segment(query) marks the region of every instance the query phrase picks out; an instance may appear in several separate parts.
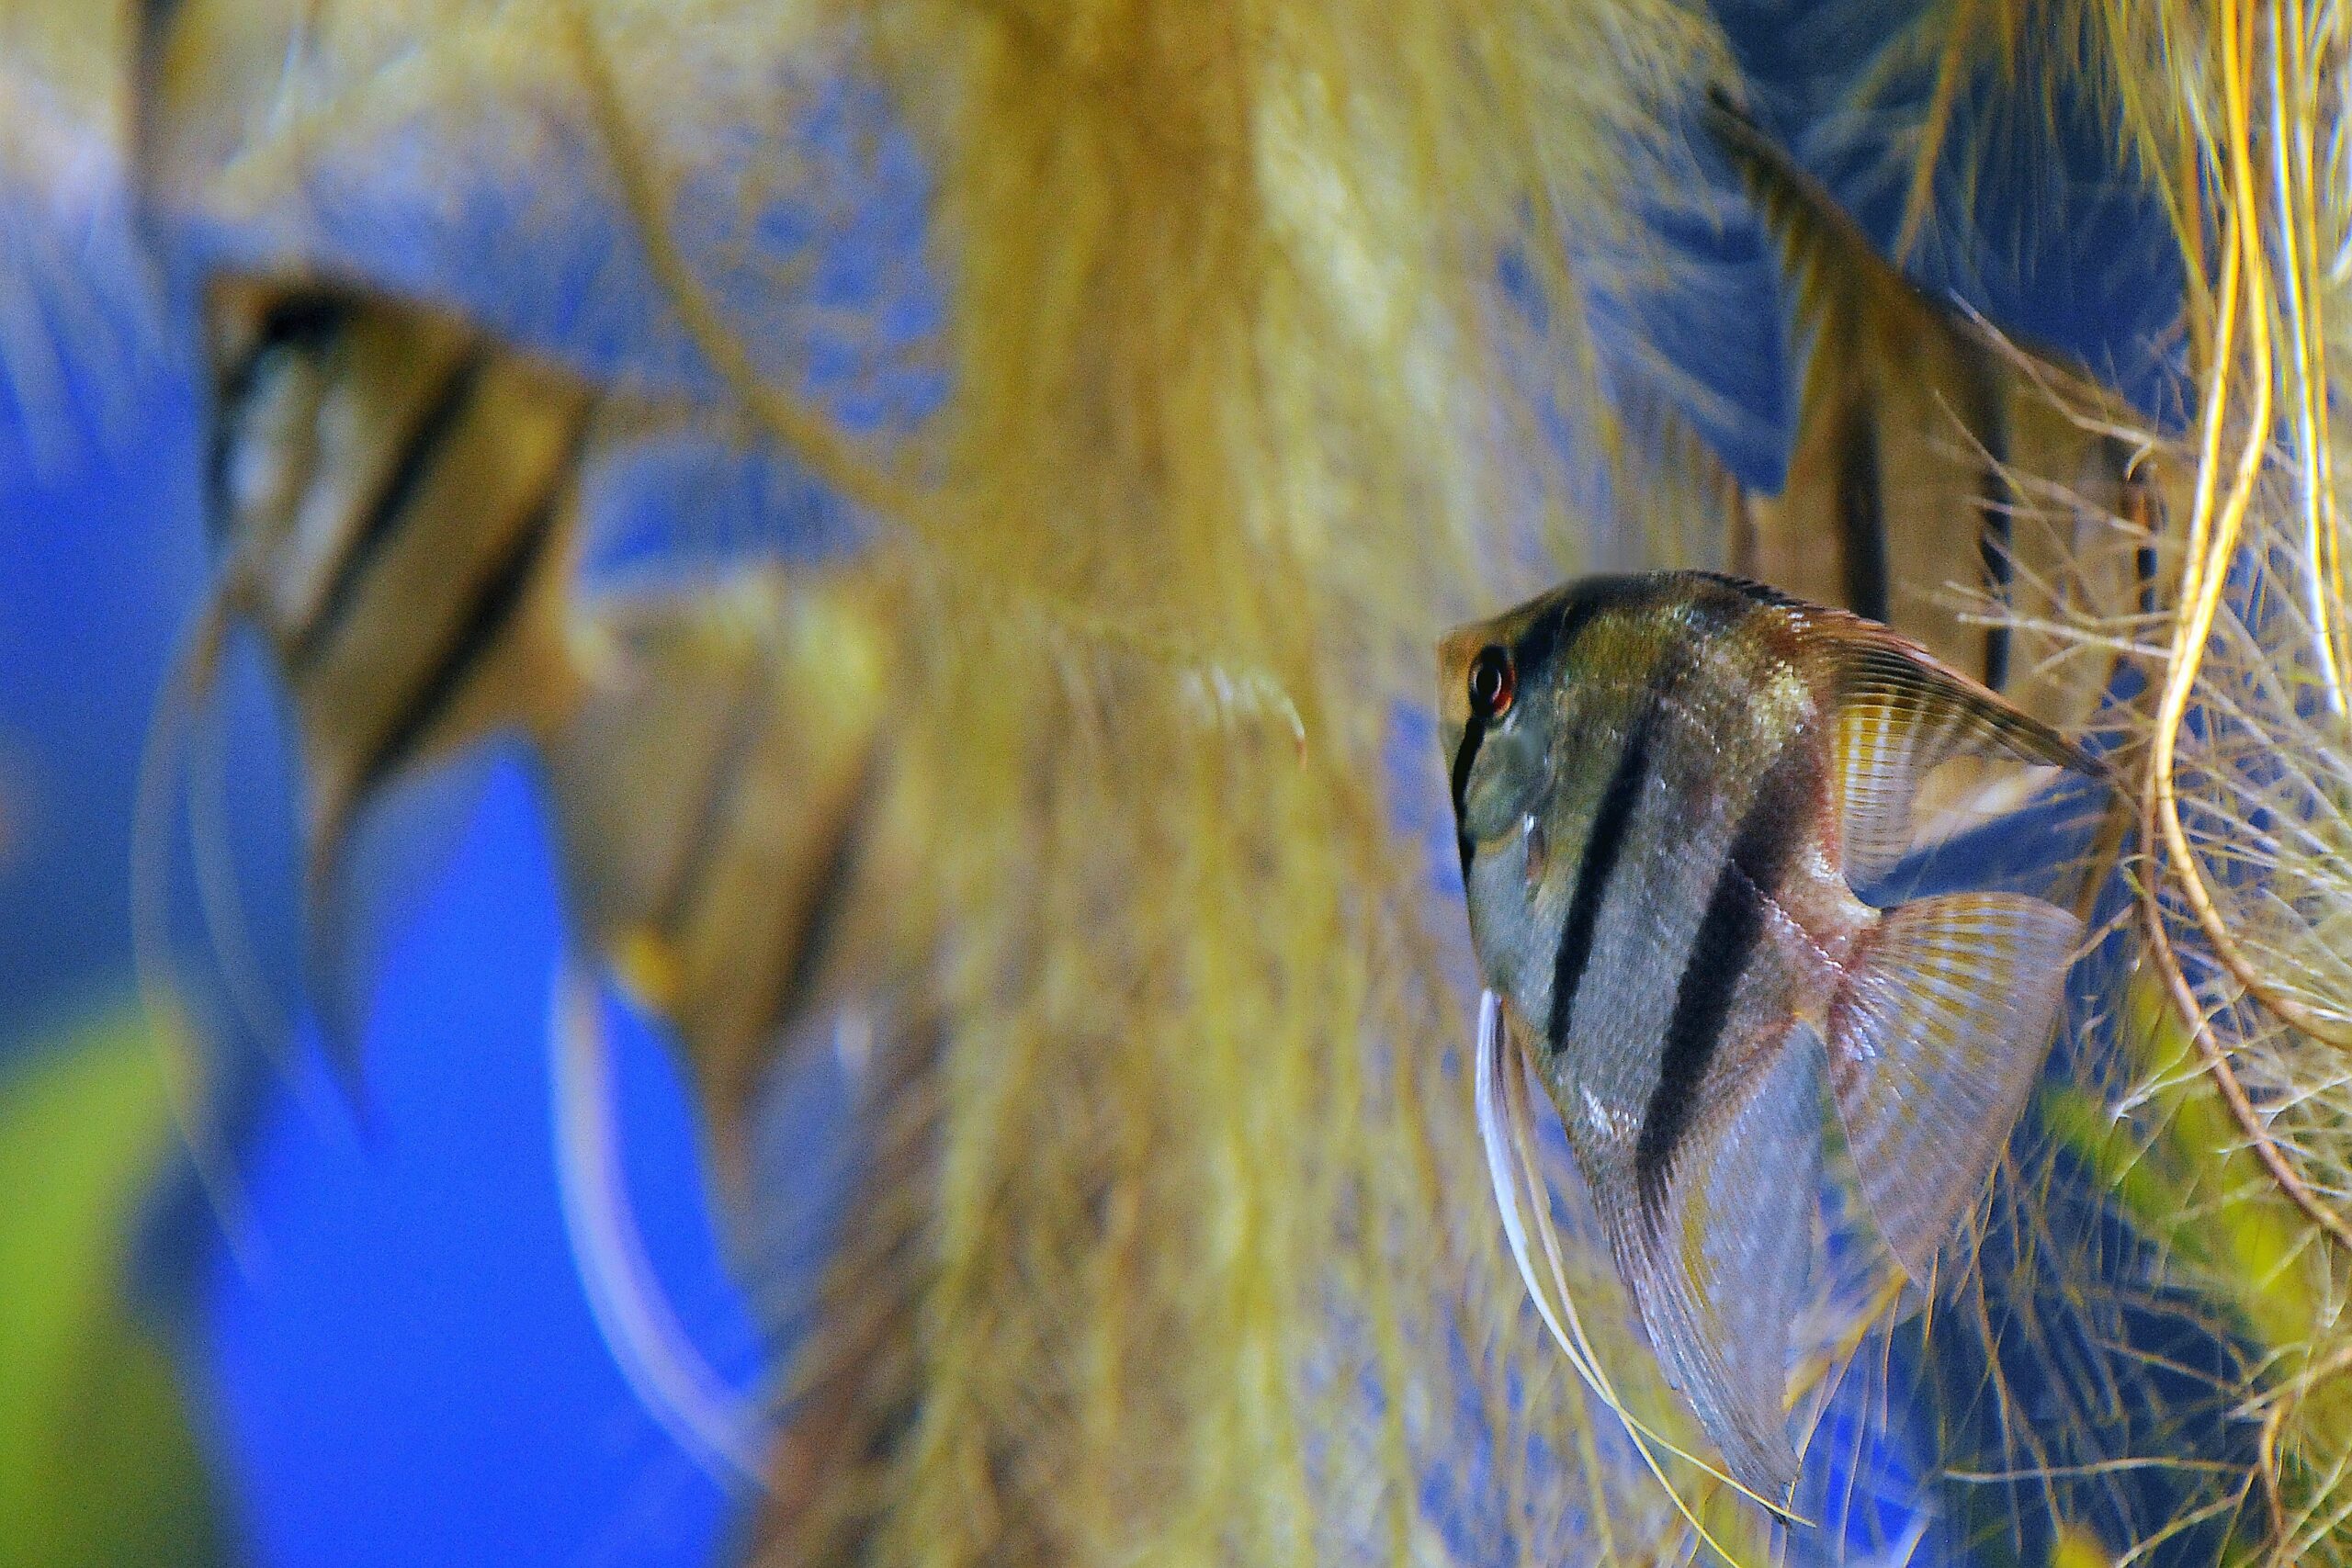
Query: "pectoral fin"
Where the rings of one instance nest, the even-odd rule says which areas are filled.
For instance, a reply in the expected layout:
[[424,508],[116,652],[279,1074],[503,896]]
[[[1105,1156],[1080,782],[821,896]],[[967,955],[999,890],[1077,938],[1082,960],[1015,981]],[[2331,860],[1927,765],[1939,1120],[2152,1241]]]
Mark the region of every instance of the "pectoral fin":
[[1865,1198],[1890,1248],[1910,1276],[1922,1280],[1962,1210],[1980,1190],[2021,1111],[2044,1059],[2071,953],[2083,929],[2072,914],[2037,899],[2008,894],[1967,894],[1920,900],[1888,911],[1867,934],[1829,1015],[1830,1081]]
[[367,1100],[361,1036],[371,975],[364,959],[355,958],[351,853],[352,813],[338,801],[315,811],[305,846],[302,909],[305,977],[327,1065],[346,1108],[365,1121]]
[[[1813,1213],[1821,1145],[1820,1043],[1811,1031],[1799,1024],[1760,1057],[1758,1068],[1738,1084],[1724,1083],[1722,1103],[1693,1125],[1659,1186],[1647,1187],[1635,1177],[1630,1159],[1618,1166],[1578,1150],[1617,1257],[1667,1377],[1691,1404],[1734,1477],[1763,1497],[1783,1496],[1800,1466],[1786,1428],[1786,1392],[1791,1328],[1803,1305],[1814,1253]],[[1590,1144],[1591,1129],[1570,1117],[1571,1134]]]

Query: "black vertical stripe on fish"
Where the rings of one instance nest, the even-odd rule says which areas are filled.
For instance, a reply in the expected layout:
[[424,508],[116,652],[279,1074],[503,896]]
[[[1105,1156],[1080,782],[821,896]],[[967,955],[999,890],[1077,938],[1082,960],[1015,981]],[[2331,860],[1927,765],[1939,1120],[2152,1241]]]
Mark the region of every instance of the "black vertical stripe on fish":
[[1654,696],[1635,718],[1589,825],[1555,956],[1547,1038],[1555,1053],[1564,1048],[1568,1041],[1574,1002],[1592,951],[1599,918],[1640,795],[1649,775],[1649,749],[1662,705]]
[[[1636,605],[1657,594],[1657,584],[1642,573],[1599,576],[1585,581],[1549,615],[1537,620],[1522,633],[1513,651],[1516,661],[1522,670],[1535,670],[1571,657],[1576,646],[1597,618],[1605,611]],[[1736,580],[1725,578],[1719,580],[1730,584]],[[1715,574],[1693,573],[1712,578]]]
[[[1528,628],[1511,652],[1517,667],[1533,671],[1544,667],[1557,655],[1563,658],[1601,610],[1624,603],[1645,590],[1640,578],[1598,578],[1583,585],[1581,590]],[[1466,794],[1471,770],[1487,730],[1489,719],[1472,707],[1451,771],[1452,800],[1457,824],[1457,845],[1465,893],[1476,847],[1460,824],[1466,819]]]
[[2098,451],[2106,479],[2114,491],[2116,519],[2135,542],[2131,553],[2136,607],[2142,615],[2154,615],[2157,604],[2157,499],[2135,447],[2111,435],[2099,442]]
[[1835,500],[1840,536],[1840,555],[1846,606],[1855,613],[1881,622],[1887,620],[1890,592],[1877,432],[1871,412],[1856,403],[1844,410],[1838,430]]
[[764,662],[751,669],[728,713],[719,752],[702,790],[686,843],[664,886],[651,904],[650,925],[663,933],[676,932],[698,897],[711,870],[728,818],[728,807],[735,797],[766,720],[775,716],[773,695],[763,676],[772,666]]
[[2135,463],[2132,450],[2112,438],[2107,444],[2108,456],[2120,491],[2122,517],[2140,541],[2133,549],[2133,568],[2137,589],[2137,606],[2142,615],[2154,615],[2158,604],[2157,506],[2155,493],[2143,468]]
[[234,523],[229,502],[229,470],[245,433],[246,405],[255,389],[264,363],[276,355],[313,352],[342,333],[353,314],[350,301],[342,295],[303,291],[271,303],[251,344],[222,374],[217,385],[206,472],[208,522],[216,547],[228,544],[227,534]]
[[1539,618],[1525,630],[1512,650],[1514,662],[1520,669],[1532,671],[1546,667],[1560,650],[1572,647],[1582,632],[1601,609],[1620,597],[1605,591],[1588,591],[1570,597],[1547,615]]
[[442,381],[429,403],[406,434],[400,455],[369,505],[368,513],[338,555],[327,590],[285,658],[288,673],[297,678],[325,650],[350,613],[371,567],[403,525],[408,508],[444,444],[458,428],[487,365],[487,351],[477,345],[469,348]]
[[454,635],[437,660],[378,740],[359,775],[357,793],[363,795],[398,768],[425,735],[507,629],[526,593],[557,528],[557,521],[570,493],[571,456],[576,449],[576,440],[549,473],[545,491],[503,553],[473,593]]
[[1639,1189],[1652,1202],[1663,1199],[1666,1172],[1700,1105],[1700,1094],[1729,1019],[1736,993],[1765,930],[1767,901],[1776,897],[1804,839],[1804,816],[1813,792],[1813,750],[1801,736],[1783,744],[1741,821],[1711,891],[1677,987],[1675,1000],[1661,1043],[1659,1076],[1645,1108],[1636,1139],[1634,1168]]
[[1752,501],[1747,486],[1735,480],[1732,484],[1732,513],[1726,558],[1731,572],[1743,576],[1752,575],[1758,569],[1759,544]]
[[[1978,504],[1982,525],[1980,549],[1985,587],[2003,609],[2008,608],[2014,569],[2012,553],[2015,497],[2007,479],[2008,436],[1997,400],[1984,388],[1978,398],[1978,428],[1970,432],[1984,452]],[[2010,632],[2005,624],[1984,628],[1984,683],[1996,691],[2006,687],[2010,658]]]
[[1469,714],[1462,740],[1453,761],[1451,774],[1452,797],[1457,827],[1457,846],[1465,894],[1469,886],[1469,875],[1476,847],[1466,828],[1466,789],[1472,766],[1485,739],[1488,721],[1474,705]]
[[355,312],[351,299],[334,292],[308,290],[286,295],[269,303],[250,345],[224,375],[218,393],[224,407],[239,404],[251,390],[261,363],[273,352],[291,349],[314,350],[341,333]]
[[794,945],[788,955],[763,1023],[772,1029],[798,1015],[809,1003],[847,903],[851,882],[865,844],[880,772],[880,746],[872,745],[813,889],[793,935]]

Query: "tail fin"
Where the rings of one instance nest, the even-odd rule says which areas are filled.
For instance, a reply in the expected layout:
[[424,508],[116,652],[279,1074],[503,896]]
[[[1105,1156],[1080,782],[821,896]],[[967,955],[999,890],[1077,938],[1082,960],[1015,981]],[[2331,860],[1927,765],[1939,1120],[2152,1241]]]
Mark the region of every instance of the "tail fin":
[[2038,899],[2009,894],[1965,894],[1918,900],[1889,910],[1871,931],[1829,1012],[1831,1086],[1866,1200],[1889,1248],[1911,1277],[1923,1280],[1960,1213],[1981,1189],[2021,1111],[2044,1061],[2071,954],[2084,929],[2072,914]]

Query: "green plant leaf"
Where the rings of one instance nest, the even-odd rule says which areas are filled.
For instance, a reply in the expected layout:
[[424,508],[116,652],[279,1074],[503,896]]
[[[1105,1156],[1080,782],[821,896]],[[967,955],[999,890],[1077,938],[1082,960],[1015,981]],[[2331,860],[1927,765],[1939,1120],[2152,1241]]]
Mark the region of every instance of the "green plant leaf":
[[166,1347],[125,1299],[129,1228],[174,1136],[163,1064],[136,1020],[116,1017],[32,1054],[0,1083],[0,1568],[75,1568],[84,1564],[210,1564],[226,1561],[205,1464]]

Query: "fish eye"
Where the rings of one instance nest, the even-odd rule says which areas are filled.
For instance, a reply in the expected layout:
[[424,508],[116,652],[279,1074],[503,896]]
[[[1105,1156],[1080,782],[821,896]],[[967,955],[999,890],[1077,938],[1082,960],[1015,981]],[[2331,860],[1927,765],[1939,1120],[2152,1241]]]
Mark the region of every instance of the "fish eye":
[[1473,712],[1487,722],[1500,717],[1510,710],[1515,692],[1515,669],[1509,650],[1498,645],[1490,645],[1477,653],[1468,673],[1468,694]]

